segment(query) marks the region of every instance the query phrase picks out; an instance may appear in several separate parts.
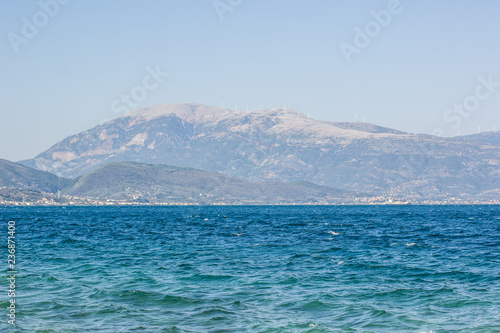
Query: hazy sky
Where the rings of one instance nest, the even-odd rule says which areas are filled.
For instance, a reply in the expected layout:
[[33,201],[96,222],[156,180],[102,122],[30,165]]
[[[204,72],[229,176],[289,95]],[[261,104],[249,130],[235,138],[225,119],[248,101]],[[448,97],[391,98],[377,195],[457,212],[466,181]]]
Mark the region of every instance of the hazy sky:
[[132,108],[175,102],[195,102],[244,110],[285,104],[316,119],[338,121],[362,120],[411,132],[450,135],[474,133],[500,127],[500,1],[414,0],[389,1],[263,0],[64,0],[18,1],[0,0],[0,158],[18,160],[33,157],[61,139],[123,114]]

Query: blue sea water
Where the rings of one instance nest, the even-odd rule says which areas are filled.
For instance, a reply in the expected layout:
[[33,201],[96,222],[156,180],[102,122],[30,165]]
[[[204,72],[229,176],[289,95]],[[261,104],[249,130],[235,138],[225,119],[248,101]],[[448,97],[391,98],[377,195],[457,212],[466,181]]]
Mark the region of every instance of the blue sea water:
[[[0,229],[2,268],[0,331],[12,332],[500,332],[500,206],[232,206],[228,207],[0,207],[2,225]],[[7,268],[7,223],[10,219],[16,221],[16,326],[8,325]]]

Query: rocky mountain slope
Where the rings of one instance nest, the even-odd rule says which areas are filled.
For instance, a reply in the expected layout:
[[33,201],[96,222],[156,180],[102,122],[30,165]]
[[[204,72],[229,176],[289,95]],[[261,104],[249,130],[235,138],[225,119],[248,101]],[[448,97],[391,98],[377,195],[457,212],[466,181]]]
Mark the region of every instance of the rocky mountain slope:
[[217,172],[246,181],[274,180],[287,182],[304,181],[346,190],[407,198],[444,198],[448,197],[481,198],[500,197],[500,146],[472,140],[463,140],[411,134],[360,122],[352,123],[339,123],[313,120],[295,110],[275,109],[243,112],[191,103],[162,105],[136,110],[126,115],[65,139],[34,158],[21,162],[26,165],[67,177],[75,178],[108,162],[129,161],[190,167]]

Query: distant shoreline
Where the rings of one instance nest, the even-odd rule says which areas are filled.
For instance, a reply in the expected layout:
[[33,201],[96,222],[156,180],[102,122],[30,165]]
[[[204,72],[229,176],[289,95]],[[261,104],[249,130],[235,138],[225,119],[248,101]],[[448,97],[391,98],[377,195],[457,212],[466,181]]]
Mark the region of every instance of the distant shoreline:
[[156,207],[162,207],[166,206],[171,207],[183,207],[187,206],[200,207],[231,206],[267,206],[271,207],[276,206],[352,206],[471,206],[490,205],[488,206],[500,205],[500,202],[483,202],[457,203],[437,202],[435,203],[411,203],[407,204],[375,203],[343,203],[327,204],[305,203],[289,203],[271,204],[249,203],[245,203],[237,204],[233,203],[223,204],[214,203],[210,204],[200,203],[133,203],[85,204],[63,204],[59,203],[55,204],[39,204],[23,203],[9,204],[1,203],[0,207],[82,207],[143,207],[147,206]]

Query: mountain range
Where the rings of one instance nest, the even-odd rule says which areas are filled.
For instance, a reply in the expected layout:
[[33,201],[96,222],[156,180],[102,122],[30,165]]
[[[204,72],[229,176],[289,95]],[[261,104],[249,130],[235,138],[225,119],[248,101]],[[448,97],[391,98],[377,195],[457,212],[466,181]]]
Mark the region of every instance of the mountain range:
[[247,182],[276,181],[290,183],[303,181],[345,191],[412,199],[441,199],[446,198],[481,199],[500,198],[500,140],[497,132],[470,136],[446,138],[420,134],[413,134],[362,122],[345,123],[314,120],[295,110],[279,108],[244,112],[192,103],[160,105],[136,110],[113,120],[64,139],[36,157],[19,162],[29,167],[50,172],[62,177],[77,178],[110,162],[130,161],[149,164],[163,164],[214,172]]
[[146,164],[131,162],[113,162],[105,164],[75,179],[59,177],[47,172],[34,170],[20,164],[0,159],[0,198],[9,201],[39,200],[48,194],[61,194],[65,196],[103,200],[149,203],[164,203],[177,204],[181,203],[200,204],[281,204],[312,203],[317,204],[352,203],[358,198],[368,198],[368,195],[321,186],[305,182],[286,183],[275,181],[267,181],[255,183],[240,180],[218,173],[189,168]]

